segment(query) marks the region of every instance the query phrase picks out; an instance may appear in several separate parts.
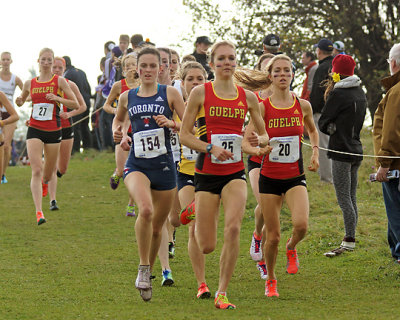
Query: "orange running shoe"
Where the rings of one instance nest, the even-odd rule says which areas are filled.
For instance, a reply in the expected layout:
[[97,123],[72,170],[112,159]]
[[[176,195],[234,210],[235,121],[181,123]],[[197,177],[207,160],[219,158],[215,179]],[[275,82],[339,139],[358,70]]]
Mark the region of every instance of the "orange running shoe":
[[46,222],[45,218],[44,217],[43,212],[39,211],[36,214],[37,220],[37,224],[40,225]]
[[207,285],[203,282],[198,289],[197,298],[200,299],[207,299],[211,297],[211,294]]
[[223,294],[219,293],[217,297],[215,299],[215,307],[219,309],[236,309],[236,306],[228,301],[228,298]]
[[279,294],[277,290],[277,280],[275,279],[271,280],[267,280],[265,284],[265,296],[270,297],[279,297]]
[[195,219],[195,200],[193,200],[188,206],[183,209],[182,210],[180,214],[180,220],[183,225],[185,225],[189,223],[193,220]]
[[291,274],[295,274],[298,272],[299,266],[299,262],[298,258],[297,251],[296,249],[291,250],[287,248],[287,245],[290,240],[290,237],[286,245],[287,264],[286,269],[287,273]]
[[45,197],[47,196],[48,192],[48,183],[44,183],[42,179],[42,196]]

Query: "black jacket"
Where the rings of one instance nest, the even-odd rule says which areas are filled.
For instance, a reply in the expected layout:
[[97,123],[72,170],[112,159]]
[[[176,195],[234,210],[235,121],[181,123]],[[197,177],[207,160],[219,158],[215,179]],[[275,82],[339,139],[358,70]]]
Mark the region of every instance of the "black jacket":
[[[328,98],[322,111],[318,124],[321,131],[326,134],[330,135],[328,147],[331,150],[353,153],[362,155],[363,151],[360,139],[360,132],[363,126],[367,105],[367,100],[364,92],[360,86],[360,79],[356,76],[352,76],[342,80],[335,85]],[[362,156],[354,156],[341,154],[328,151],[328,157],[334,160],[349,162],[362,160]]]
[[213,72],[212,72],[207,60],[207,55],[205,54],[200,54],[195,51],[191,54],[196,58],[196,61],[200,63],[205,69],[208,75],[208,80],[212,80],[214,79],[214,75]]
[[323,82],[329,78],[329,74],[332,67],[333,56],[329,56],[319,61],[319,65],[314,75],[312,87],[310,95],[310,102],[312,106],[313,113],[321,113],[322,107],[323,109],[325,103],[324,98],[325,87],[323,87]]
[[85,72],[72,66],[69,66],[64,73],[64,77],[74,82],[77,86],[87,106],[87,111],[88,111],[90,107],[91,89],[86,76]]

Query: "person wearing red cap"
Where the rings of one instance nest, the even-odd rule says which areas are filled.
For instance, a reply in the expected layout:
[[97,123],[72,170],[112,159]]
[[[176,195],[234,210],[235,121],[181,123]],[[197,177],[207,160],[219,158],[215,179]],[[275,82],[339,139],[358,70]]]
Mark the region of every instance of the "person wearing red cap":
[[[366,96],[364,92],[360,87],[361,81],[358,76],[354,75],[354,69],[356,64],[352,56],[341,54],[335,57],[332,62],[332,76],[328,83],[325,93],[326,102],[318,123],[321,132],[329,135],[328,152],[328,156],[332,161],[332,169],[333,183],[335,188],[337,200],[342,211],[343,215],[345,230],[345,235],[339,247],[326,253],[325,256],[330,257],[339,255],[346,251],[353,251],[355,247],[355,234],[358,217],[358,212],[356,199],[357,179],[358,170],[361,164],[362,159],[363,149],[360,139],[360,132],[363,126],[366,112],[367,102]],[[344,153],[360,154],[358,155],[343,154]]]

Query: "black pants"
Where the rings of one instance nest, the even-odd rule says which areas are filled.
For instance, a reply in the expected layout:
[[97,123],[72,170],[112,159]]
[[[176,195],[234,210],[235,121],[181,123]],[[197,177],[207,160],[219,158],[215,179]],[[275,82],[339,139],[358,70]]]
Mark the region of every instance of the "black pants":
[[[82,141],[82,146],[84,149],[91,148],[92,146],[92,142],[91,135],[89,127],[89,118],[86,118],[86,119],[77,124],[73,126],[74,132],[74,136],[73,151],[79,152],[80,151],[81,143]],[[89,110],[86,110],[85,112],[74,117],[73,118],[73,122],[75,123],[79,121],[79,120],[88,116],[89,114]]]

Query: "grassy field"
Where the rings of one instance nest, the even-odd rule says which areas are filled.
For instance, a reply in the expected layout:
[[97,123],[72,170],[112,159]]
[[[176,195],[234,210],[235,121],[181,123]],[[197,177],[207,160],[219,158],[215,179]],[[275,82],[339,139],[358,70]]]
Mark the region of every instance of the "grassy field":
[[[282,239],[277,265],[280,298],[271,300],[264,297],[264,283],[248,253],[254,222],[254,199],[250,192],[246,211],[242,226],[240,255],[228,292],[229,299],[238,306],[236,310],[226,311],[214,309],[213,300],[199,301],[195,298],[197,286],[187,253],[187,227],[183,226],[177,230],[176,256],[171,262],[175,285],[169,288],[161,288],[161,272],[158,260],[154,268],[153,299],[148,303],[143,302],[134,286],[137,271],[138,259],[134,230],[134,219],[126,217],[124,210],[127,203],[127,193],[124,185],[112,192],[107,181],[115,166],[112,153],[87,152],[73,157],[68,173],[59,180],[58,204],[61,210],[54,212],[48,211],[48,198],[44,198],[44,212],[48,222],[37,227],[29,186],[31,172],[29,167],[13,167],[8,170],[9,183],[0,187],[0,319],[386,319],[399,319],[400,266],[392,262],[386,240],[386,217],[380,183],[368,183],[368,175],[372,172],[373,160],[365,159],[359,173],[358,205],[359,217],[356,251],[332,259],[324,257],[322,253],[339,245],[344,233],[342,216],[336,200],[333,186],[319,182],[317,174],[308,173],[310,208],[309,231],[305,240],[298,247],[301,270],[294,276],[285,274],[286,260],[283,246],[290,234],[290,215],[285,207],[282,211]],[[206,277],[212,293],[216,290],[218,282],[218,265],[221,246],[221,240],[216,251],[207,256]],[[372,152],[370,133],[366,131],[363,136],[367,154]],[[305,159],[309,160],[309,148],[305,148]],[[219,228],[219,240],[222,235],[222,228]]]

